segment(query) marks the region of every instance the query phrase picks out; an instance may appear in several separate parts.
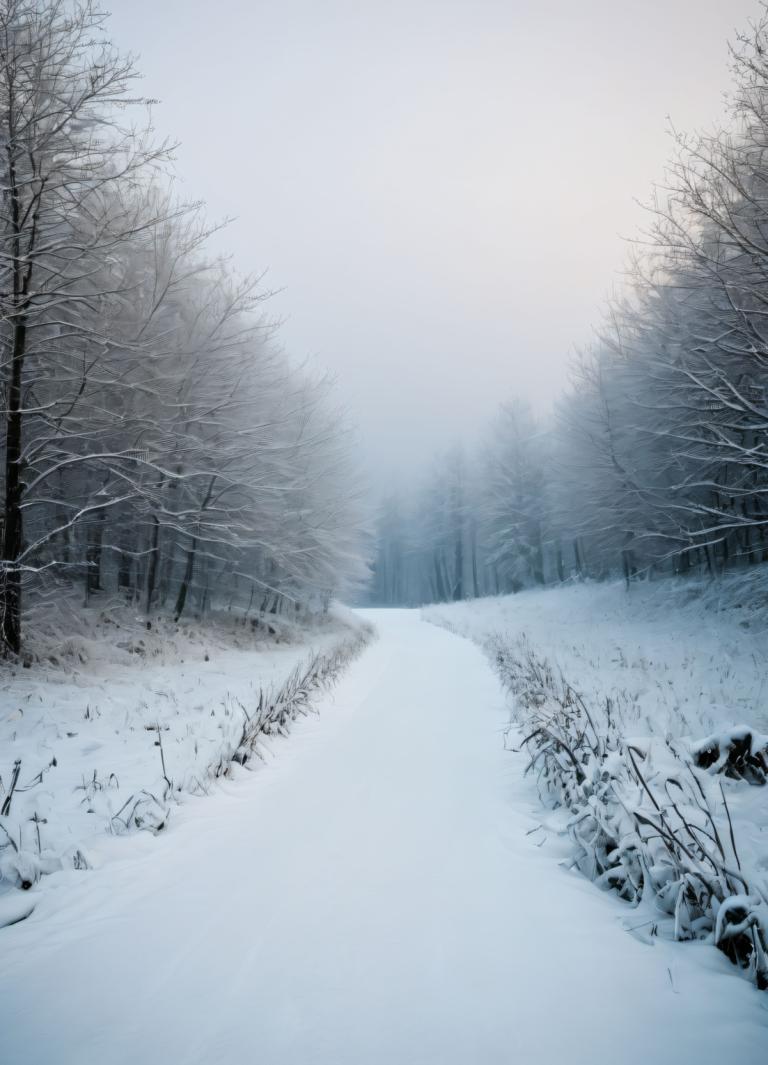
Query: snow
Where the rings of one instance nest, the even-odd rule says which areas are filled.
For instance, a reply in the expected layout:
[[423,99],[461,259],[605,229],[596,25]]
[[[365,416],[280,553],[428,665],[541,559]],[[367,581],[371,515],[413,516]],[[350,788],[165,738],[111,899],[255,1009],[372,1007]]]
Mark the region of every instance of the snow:
[[[0,803],[7,796],[18,761],[18,790],[13,794],[9,816],[0,821],[17,846],[0,849],[0,926],[28,907],[28,898],[17,899],[14,886],[65,866],[85,868],[97,862],[98,841],[107,832],[122,834],[141,824],[152,831],[165,826],[168,815],[167,790],[174,796],[170,809],[190,794],[207,792],[220,761],[237,746],[246,710],[252,714],[261,690],[280,685],[291,671],[314,652],[327,650],[349,636],[355,617],[338,608],[329,619],[305,619],[302,625],[269,616],[257,630],[218,618],[204,625],[153,618],[151,629],[129,609],[104,607],[90,611],[84,623],[73,620],[70,636],[38,636],[34,668],[3,671],[0,691]],[[0,847],[8,840],[0,831]]]
[[[704,737],[728,727],[746,722],[759,731],[768,732],[768,672],[765,667],[765,575],[757,573],[713,583],[690,580],[667,580],[634,585],[628,593],[622,582],[600,583],[589,582],[428,608],[424,616],[479,641],[498,632],[512,645],[523,635],[530,646],[548,657],[582,696],[599,699],[609,692],[633,731]],[[759,586],[751,590],[749,580],[757,581]]]
[[416,611],[365,611],[381,635],[318,706],[321,714],[302,719],[263,768],[222,783],[210,797],[189,799],[160,836],[143,833],[119,840],[104,835],[95,847],[101,868],[89,874],[60,870],[26,895],[40,898],[30,918],[1,931],[0,1014],[2,1061],[39,1065],[79,1063],[218,1065],[392,1065],[620,1062],[625,1065],[764,1061],[768,1038],[766,998],[735,976],[728,961],[706,944],[646,944],[626,931],[628,907],[557,864],[566,852],[555,836],[540,833],[541,807],[522,773],[523,757],[503,750],[506,700],[479,647],[421,620]]
[[[763,656],[765,577],[756,569],[715,582],[667,581],[631,586],[588,583],[428,608],[426,618],[474,640],[486,651],[509,691],[513,723],[510,742],[524,745],[545,806],[560,808],[549,816],[549,829],[571,839],[570,861],[590,878],[639,906],[634,921],[669,939],[717,941],[739,956],[750,979],[765,987],[768,968],[751,932],[735,947],[736,926],[721,937],[723,913],[744,909],[734,898],[741,889],[753,892],[744,917],[768,934],[768,819],[764,788],[768,739],[754,725],[765,721]],[[557,758],[560,750],[576,751],[577,760]],[[661,816],[668,836],[653,826]]]

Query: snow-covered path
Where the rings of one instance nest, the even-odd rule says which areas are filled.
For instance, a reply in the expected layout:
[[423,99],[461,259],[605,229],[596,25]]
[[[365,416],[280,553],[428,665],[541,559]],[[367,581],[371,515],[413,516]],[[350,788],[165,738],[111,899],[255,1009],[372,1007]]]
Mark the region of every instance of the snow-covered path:
[[495,680],[477,647],[419,620],[413,611],[370,612],[381,636],[323,703],[321,716],[302,721],[266,768],[182,809],[166,835],[105,843],[105,864],[98,872],[58,874],[42,887],[38,908],[29,920],[0,932],[0,1061],[5,1065],[312,1065],[492,1065],[502,1063],[654,1065],[764,1062],[768,1053],[768,1013],[761,997],[707,945],[642,945],[620,926],[628,908],[558,866],[551,846],[537,848],[525,831],[534,824],[529,786],[520,780],[520,760],[502,749],[504,706]]

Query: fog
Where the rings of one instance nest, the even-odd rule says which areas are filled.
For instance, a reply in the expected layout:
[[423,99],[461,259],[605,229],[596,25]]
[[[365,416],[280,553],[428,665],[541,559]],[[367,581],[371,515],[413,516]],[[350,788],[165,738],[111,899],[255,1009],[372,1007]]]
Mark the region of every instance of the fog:
[[283,0],[279,3],[114,0],[111,31],[118,46],[139,53],[145,92],[160,99],[155,125],[181,142],[176,164],[186,197],[205,199],[211,219],[236,219],[215,241],[243,271],[268,271],[264,284],[276,291],[268,310],[284,320],[280,336],[295,359],[312,358],[338,376],[338,393],[359,430],[361,455],[378,480],[418,468],[451,438],[476,434],[502,399],[519,394],[545,410],[563,385],[570,352],[588,339],[606,293],[620,280],[624,242],[644,222],[641,206],[670,151],[668,115],[679,129],[711,124],[723,111],[723,88],[729,83],[727,42],[757,9],[753,0],[586,0],[582,3],[484,0],[366,3]]

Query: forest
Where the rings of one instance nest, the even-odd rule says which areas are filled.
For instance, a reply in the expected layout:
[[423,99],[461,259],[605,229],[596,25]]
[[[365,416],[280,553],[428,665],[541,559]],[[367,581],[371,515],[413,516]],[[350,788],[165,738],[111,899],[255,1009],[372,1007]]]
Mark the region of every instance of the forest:
[[[243,613],[283,610],[359,593],[368,579],[371,536],[362,478],[352,458],[353,431],[339,416],[332,383],[324,372],[294,362],[280,349],[263,276],[240,276],[231,263],[207,250],[214,229],[200,204],[179,198],[172,167],[173,145],[154,131],[152,101],[136,94],[138,71],[104,36],[106,16],[91,6],[17,2],[2,6],[2,111],[6,115],[2,231],[2,577],[0,599],[4,648],[19,653],[24,612],[45,611],[52,595],[116,591],[147,611],[206,613],[213,599]],[[675,152],[647,210],[647,230],[631,247],[626,280],[606,307],[594,340],[577,356],[553,415],[536,414],[522,398],[505,401],[478,445],[457,445],[434,462],[430,476],[389,496],[377,510],[373,575],[365,597],[376,604],[414,604],[495,594],[577,578],[718,572],[763,561],[766,554],[766,272],[768,268],[768,29],[764,19],[732,49],[733,82],[729,124],[706,134],[675,134]]]
[[172,166],[174,145],[153,130],[153,100],[140,96],[136,66],[108,42],[107,16],[95,4],[9,0],[0,5],[0,98],[3,192],[0,214],[0,368],[2,389],[0,634],[6,654],[21,651],[24,626],[66,594],[87,599],[100,591],[117,593],[148,614],[158,608],[178,619],[192,607],[201,616],[213,605],[242,614],[293,610],[347,592],[364,574],[359,474],[350,461],[350,430],[339,415],[330,379],[312,366],[297,365],[282,351],[263,305],[269,294],[260,276],[244,276],[207,246],[214,227],[200,204],[180,198]]
[[[415,604],[465,599],[583,578],[606,579],[620,574],[626,581],[675,574],[717,574],[768,559],[768,357],[768,23],[764,16],[730,48],[733,78],[727,125],[697,134],[673,133],[674,152],[647,208],[645,231],[630,245],[626,275],[605,307],[593,340],[573,358],[568,382],[551,415],[536,414],[523,398],[505,401],[478,446],[457,446],[440,457],[420,486],[388,496],[380,510],[372,601],[378,604]],[[509,354],[511,360],[526,359],[523,351]],[[510,371],[510,396],[514,396],[514,371]]]

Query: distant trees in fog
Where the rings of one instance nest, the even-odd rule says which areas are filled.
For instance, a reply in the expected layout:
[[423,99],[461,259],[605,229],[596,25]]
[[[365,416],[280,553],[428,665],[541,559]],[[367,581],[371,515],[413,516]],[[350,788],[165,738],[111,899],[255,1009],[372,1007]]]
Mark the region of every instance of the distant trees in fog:
[[0,0],[0,387],[2,398],[0,572],[0,643],[12,652],[20,649],[24,596],[68,582],[80,584],[85,597],[103,589],[118,590],[148,611],[159,605],[176,613],[234,602],[241,610],[277,610],[296,601],[327,598],[361,576],[359,503],[344,430],[332,406],[328,381],[291,366],[273,343],[257,282],[240,278],[205,251],[209,228],[197,207],[176,201],[165,171],[170,149],[153,138],[146,102],[135,95],[137,71],[103,36],[105,15],[89,1]]
[[728,128],[691,137],[679,136],[666,178],[651,209],[649,231],[633,256],[631,284],[608,308],[592,345],[575,363],[571,381],[552,419],[540,425],[522,404],[503,407],[485,446],[460,463],[453,454],[436,463],[433,475],[413,499],[387,503],[382,513],[374,599],[385,602],[459,598],[563,580],[574,575],[635,577],[652,573],[715,572],[768,559],[768,23],[765,18],[732,49],[735,82]]

